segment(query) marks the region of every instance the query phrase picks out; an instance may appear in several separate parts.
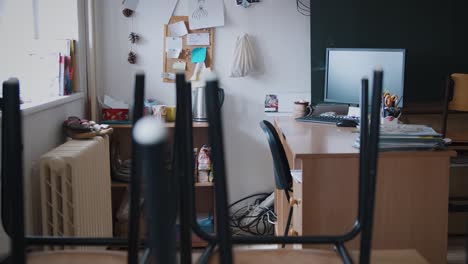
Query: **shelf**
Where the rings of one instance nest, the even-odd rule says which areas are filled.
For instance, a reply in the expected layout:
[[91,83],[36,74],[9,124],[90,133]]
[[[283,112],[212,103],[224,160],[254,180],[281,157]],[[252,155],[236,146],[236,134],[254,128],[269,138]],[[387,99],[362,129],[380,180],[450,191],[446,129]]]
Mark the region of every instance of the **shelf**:
[[[107,124],[111,127],[115,129],[128,129],[132,128],[133,125],[131,124]],[[193,122],[193,127],[196,128],[200,128],[207,127],[210,125],[206,122]],[[165,125],[166,127],[171,128],[175,127],[175,123],[173,122],[166,122]],[[102,123],[105,124],[107,123]]]
[[212,187],[215,185],[211,182],[207,182],[209,183],[195,183],[195,186],[198,187]]
[[[111,187],[114,188],[126,188],[129,184],[130,183],[117,181],[112,181],[111,183]],[[195,187],[212,187],[215,185],[211,182],[207,182],[209,183],[195,183]]]

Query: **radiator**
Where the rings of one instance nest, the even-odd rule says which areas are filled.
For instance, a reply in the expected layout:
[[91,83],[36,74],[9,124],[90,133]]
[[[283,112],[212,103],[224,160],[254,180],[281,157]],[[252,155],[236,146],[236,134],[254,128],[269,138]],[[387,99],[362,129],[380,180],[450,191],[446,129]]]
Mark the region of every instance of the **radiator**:
[[112,237],[111,179],[110,174],[109,138],[105,136],[86,140],[71,140],[42,156],[40,162],[40,174],[42,221],[42,231],[44,236],[107,237]]

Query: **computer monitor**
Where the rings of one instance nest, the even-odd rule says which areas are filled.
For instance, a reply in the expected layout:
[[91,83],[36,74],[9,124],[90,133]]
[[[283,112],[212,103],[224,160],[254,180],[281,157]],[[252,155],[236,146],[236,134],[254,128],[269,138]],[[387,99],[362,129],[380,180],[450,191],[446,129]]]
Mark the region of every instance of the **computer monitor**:
[[[328,48],[326,56],[325,86],[324,97],[324,102],[334,103],[353,104],[358,105],[360,101],[361,87],[361,79],[365,76],[368,76],[370,85],[372,85],[373,70],[377,67],[381,67],[384,71],[383,90],[402,98],[404,89],[405,53],[405,49],[356,49],[334,48]],[[403,99],[401,99],[399,106],[403,106]]]

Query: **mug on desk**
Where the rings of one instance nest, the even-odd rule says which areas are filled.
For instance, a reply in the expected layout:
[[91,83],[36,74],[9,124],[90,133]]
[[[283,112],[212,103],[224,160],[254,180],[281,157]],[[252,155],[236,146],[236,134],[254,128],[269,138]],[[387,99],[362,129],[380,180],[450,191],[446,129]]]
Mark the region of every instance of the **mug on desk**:
[[176,118],[176,107],[174,106],[166,106],[166,114],[165,118],[166,122],[174,122]]
[[153,115],[158,119],[163,120],[165,120],[167,112],[167,106],[165,105],[154,105],[152,108]]
[[312,112],[312,108],[311,107],[307,101],[301,100],[302,101],[298,101],[294,102],[293,114],[294,118],[297,118],[302,117],[308,115]]

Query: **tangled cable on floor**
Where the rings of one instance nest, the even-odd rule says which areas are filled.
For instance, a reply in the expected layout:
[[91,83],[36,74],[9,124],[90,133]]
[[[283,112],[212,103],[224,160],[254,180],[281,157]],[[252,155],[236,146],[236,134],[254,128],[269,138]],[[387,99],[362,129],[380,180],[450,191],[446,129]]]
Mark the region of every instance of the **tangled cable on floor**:
[[274,235],[274,228],[276,223],[277,217],[274,211],[273,205],[266,207],[261,206],[261,203],[272,193],[259,193],[248,196],[237,201],[229,206],[230,218],[230,226],[233,232],[233,235],[253,235],[257,236]]

